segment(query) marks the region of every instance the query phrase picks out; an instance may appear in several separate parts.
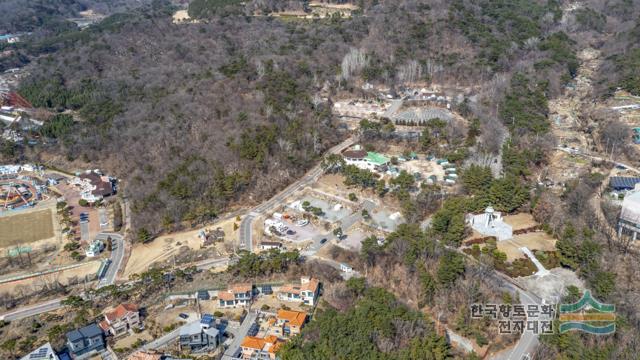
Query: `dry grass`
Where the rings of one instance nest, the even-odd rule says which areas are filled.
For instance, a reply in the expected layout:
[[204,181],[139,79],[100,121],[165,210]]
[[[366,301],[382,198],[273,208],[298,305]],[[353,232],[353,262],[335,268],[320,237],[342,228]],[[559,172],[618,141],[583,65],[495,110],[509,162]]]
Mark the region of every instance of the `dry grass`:
[[[161,236],[151,242],[144,244],[137,244],[133,246],[131,256],[127,263],[124,276],[127,277],[133,274],[143,272],[149,269],[154,263],[166,260],[177,254],[179,249],[184,246],[188,246],[191,250],[196,250],[200,249],[201,241],[198,234],[201,229],[184,232],[176,233]],[[214,229],[220,226],[225,233],[225,242],[237,242],[238,232],[233,230],[234,219],[226,221],[207,226],[208,229]],[[223,245],[218,244],[218,249],[222,249]]]
[[12,294],[21,293],[24,295],[34,293],[38,291],[44,287],[56,282],[66,285],[70,280],[75,279],[81,280],[86,275],[91,275],[96,274],[100,266],[100,261],[89,261],[76,268],[65,270],[50,274],[0,284],[0,293],[7,293]]
[[504,222],[512,226],[513,231],[533,227],[539,224],[534,220],[532,215],[528,213],[520,213],[515,215],[510,215],[504,216]]
[[0,217],[0,247],[9,247],[33,242],[54,237],[54,232],[52,216],[52,211],[49,209]]
[[507,254],[507,260],[510,262],[516,259],[526,257],[519,248],[526,247],[535,252],[536,250],[549,251],[554,251],[556,240],[546,233],[542,231],[538,231],[520,235],[516,235],[513,239],[501,241],[497,241],[497,249]]

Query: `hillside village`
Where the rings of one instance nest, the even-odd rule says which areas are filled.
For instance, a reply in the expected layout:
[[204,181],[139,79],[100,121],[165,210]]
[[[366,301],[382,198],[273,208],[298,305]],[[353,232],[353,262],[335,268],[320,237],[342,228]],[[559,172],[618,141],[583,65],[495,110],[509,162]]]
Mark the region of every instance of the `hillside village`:
[[[640,239],[640,93],[636,74],[621,74],[603,95],[603,72],[612,71],[606,43],[614,29],[624,29],[623,14],[607,12],[589,1],[518,4],[508,11],[495,1],[482,2],[484,11],[465,1],[445,5],[435,2],[296,2],[195,0],[145,4],[108,15],[108,6],[64,12],[74,27],[42,34],[38,29],[0,33],[0,61],[24,51],[33,61],[0,73],[0,358],[13,360],[360,359],[526,359],[637,358],[638,307]],[[124,78],[108,85],[140,103],[139,109],[99,88],[100,79],[74,81],[60,59],[55,72],[42,69],[55,60],[38,60],[30,53],[67,43],[90,44],[97,73],[113,71],[117,64],[99,64],[97,54],[107,48],[113,62],[132,56],[166,62],[167,50],[146,40],[120,48],[104,34],[151,31],[152,25],[184,37],[220,35],[232,57],[216,68],[175,67],[158,78],[178,72],[197,85],[178,90],[153,84],[128,85]],[[296,54],[294,77],[278,58],[248,58],[230,36],[270,25],[289,40],[252,40],[284,59],[296,41],[312,44],[305,55],[314,54],[326,32],[349,41],[363,31],[363,43],[382,34],[370,23],[399,20],[412,22],[385,42],[407,42],[392,57],[400,59],[393,73],[381,52],[354,46],[334,46],[340,58],[320,58],[313,64]],[[459,51],[443,61],[416,55],[444,50],[424,50],[402,36],[427,39],[420,28],[443,26],[444,13],[451,24],[470,27],[446,39]],[[502,28],[486,18],[508,19],[511,48],[502,47]],[[147,79],[149,69],[128,68],[126,78]],[[187,45],[178,44],[176,59],[196,58]],[[481,58],[478,73],[455,62]],[[414,16],[428,13],[438,21],[413,24]],[[202,53],[225,47],[216,42],[199,48]],[[512,70],[505,55],[524,58]],[[597,30],[578,30],[581,18]],[[169,93],[194,109],[178,107]],[[444,74],[459,71],[455,82]]]

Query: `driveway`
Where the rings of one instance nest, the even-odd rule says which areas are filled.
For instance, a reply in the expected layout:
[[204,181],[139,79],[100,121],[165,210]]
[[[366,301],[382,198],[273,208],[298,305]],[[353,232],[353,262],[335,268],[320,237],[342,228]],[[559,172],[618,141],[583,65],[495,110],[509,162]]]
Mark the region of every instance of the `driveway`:
[[228,327],[226,330],[234,335],[233,341],[227,349],[224,354],[222,358],[228,360],[235,359],[238,355],[240,351],[240,347],[242,340],[246,337],[251,325],[255,323],[257,318],[257,312],[249,310],[247,315],[242,323],[239,328],[235,329]]

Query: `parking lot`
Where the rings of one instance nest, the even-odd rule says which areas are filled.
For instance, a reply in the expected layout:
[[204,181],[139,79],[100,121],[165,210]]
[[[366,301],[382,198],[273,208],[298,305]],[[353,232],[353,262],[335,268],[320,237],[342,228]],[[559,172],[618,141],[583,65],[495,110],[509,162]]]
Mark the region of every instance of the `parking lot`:
[[311,207],[320,208],[324,213],[318,218],[334,223],[351,214],[351,209],[336,201],[328,201],[308,195],[290,204],[289,207],[297,211],[304,211],[301,205],[308,201]]
[[289,230],[296,233],[292,235],[288,234],[283,235],[283,238],[295,242],[299,242],[311,240],[322,233],[321,229],[317,229],[314,225],[310,223],[304,226],[296,225],[296,222],[291,220],[283,219],[282,222],[287,226]]
[[[84,241],[88,241],[92,239],[101,231],[100,224],[100,218],[98,209],[90,207],[83,207],[79,205],[80,195],[78,191],[72,185],[66,184],[66,181],[56,185],[56,189],[60,191],[71,210],[72,214],[72,220],[79,224],[80,239]],[[80,214],[85,212],[88,216],[88,222],[80,223]]]

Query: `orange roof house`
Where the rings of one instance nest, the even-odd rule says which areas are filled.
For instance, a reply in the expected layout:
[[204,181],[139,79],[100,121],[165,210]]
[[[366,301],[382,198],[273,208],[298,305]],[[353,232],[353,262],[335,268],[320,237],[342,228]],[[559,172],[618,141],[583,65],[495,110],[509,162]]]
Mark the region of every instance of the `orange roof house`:
[[318,279],[307,277],[301,277],[301,280],[299,284],[287,284],[282,286],[277,292],[277,296],[280,300],[294,302],[300,302],[306,305],[313,306],[316,304],[319,293],[320,283]]
[[299,334],[302,328],[307,320],[307,314],[303,312],[287,310],[280,310],[277,312],[276,325],[274,328],[274,332],[280,336],[285,337],[293,335]]
[[260,358],[267,356],[271,359],[275,359],[275,356],[280,347],[284,344],[284,341],[273,335],[269,335],[263,338],[250,336],[246,336],[243,340],[241,344],[242,351],[241,355],[243,359]]
[[252,300],[253,294],[253,288],[252,284],[248,283],[238,283],[236,284],[230,284],[227,289],[218,292],[219,307],[225,308],[241,306],[245,306]]
[[283,321],[287,321],[292,325],[299,326],[301,327],[305,323],[307,318],[307,314],[303,312],[294,311],[288,310],[281,310],[283,309],[277,311],[277,319]]
[[133,328],[140,328],[141,324],[138,307],[136,304],[126,303],[122,303],[112,310],[104,313],[104,320],[99,323],[99,326],[105,331],[110,332],[113,336],[118,336],[126,333]]

